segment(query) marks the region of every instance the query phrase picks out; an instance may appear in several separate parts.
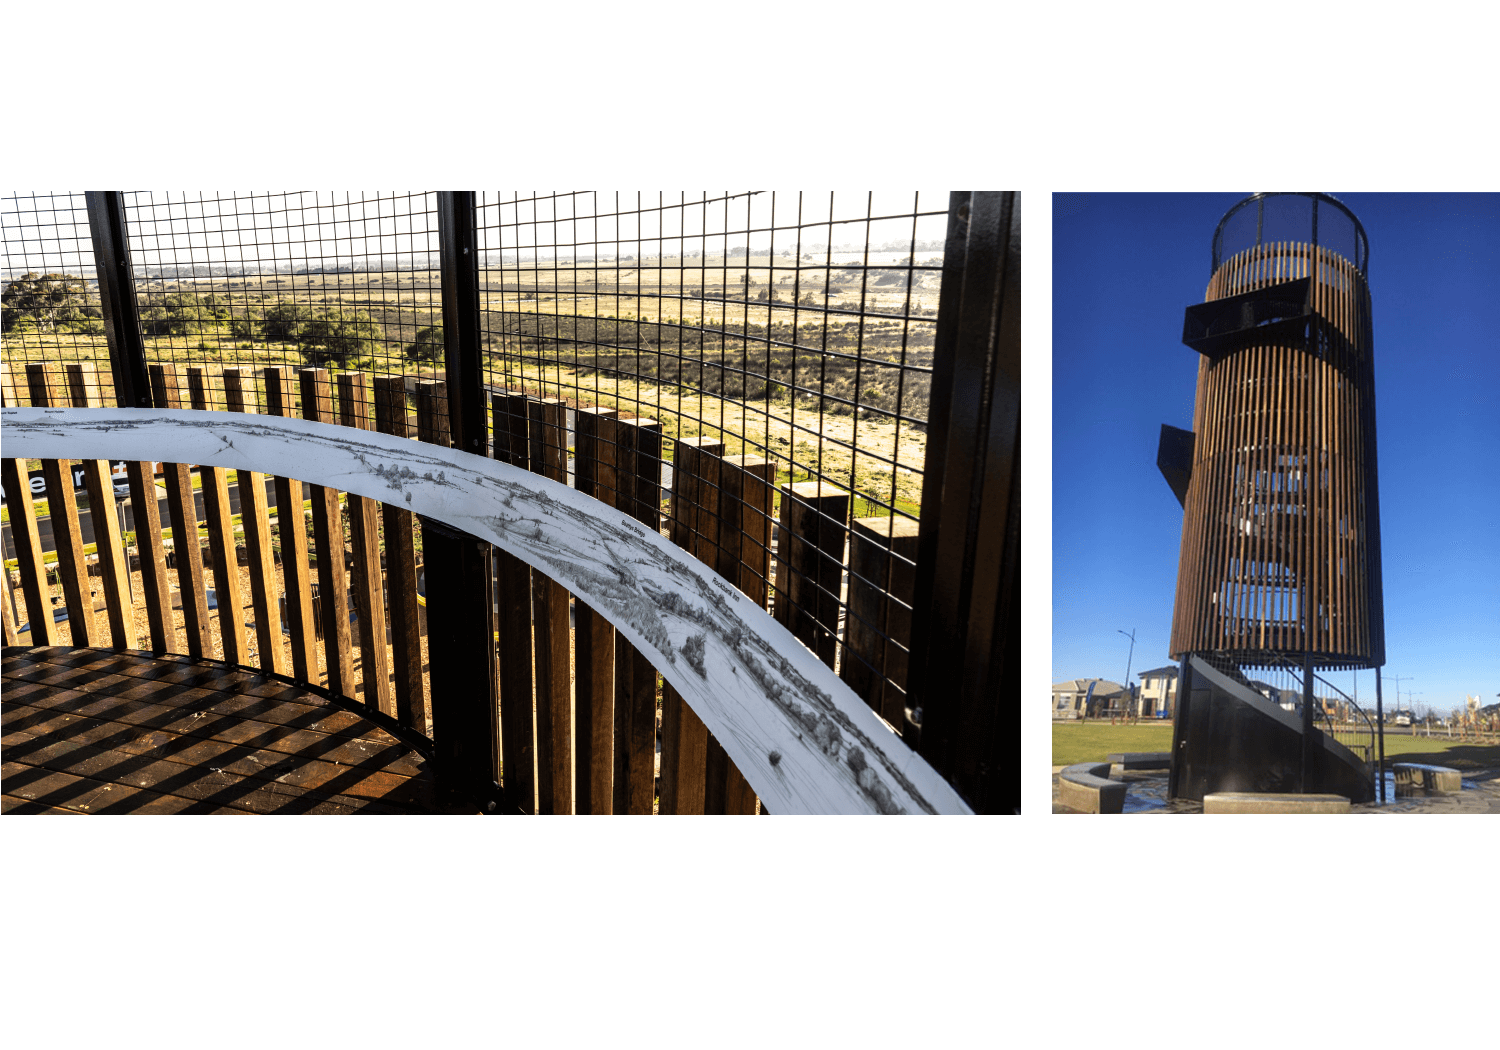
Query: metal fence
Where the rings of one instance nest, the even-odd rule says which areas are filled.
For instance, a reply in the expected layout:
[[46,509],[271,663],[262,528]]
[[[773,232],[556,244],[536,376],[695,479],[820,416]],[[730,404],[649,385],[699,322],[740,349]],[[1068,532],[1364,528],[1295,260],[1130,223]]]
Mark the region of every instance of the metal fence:
[[[907,632],[890,621],[909,622],[916,522],[920,514],[928,402],[948,200],[947,193],[896,196],[781,193],[625,194],[593,191],[543,195],[480,194],[476,204],[487,385],[566,402],[570,410],[600,406],[661,423],[664,497],[669,505],[682,443],[770,464],[773,504],[765,557],[741,560],[759,580],[758,594],[782,593],[789,620],[801,620],[824,656],[866,694],[892,693],[871,701],[897,726],[903,720]],[[828,558],[781,559],[783,501],[796,499],[800,532],[813,536]],[[845,535],[852,528],[856,544],[894,545],[890,558],[845,559]],[[697,542],[721,549],[717,518],[706,528],[687,526]],[[778,587],[759,566],[786,565]],[[721,496],[715,477],[703,481],[709,504]]]
[[[477,202],[486,387],[566,400],[571,413],[581,407],[605,406],[662,422],[662,497],[669,507],[679,438],[723,443],[723,455],[757,457],[775,464],[770,550],[764,564],[775,563],[784,485],[802,484],[807,513],[840,536],[854,525],[867,540],[897,537],[885,579],[817,573],[788,600],[819,624],[849,675],[896,692],[886,715],[900,725],[907,637],[866,601],[850,626],[849,585],[888,595],[896,578],[895,618],[909,620],[915,524],[920,515],[929,387],[948,207],[947,194],[702,193],[695,196],[588,191],[541,195],[483,193]],[[225,367],[318,366],[408,377],[408,386],[443,379],[444,348],[436,193],[299,192],[224,194],[141,191],[122,194],[145,360],[205,369],[207,408],[228,408],[221,376]],[[100,403],[115,403],[84,194],[14,197],[6,202],[6,283],[32,271],[65,275],[60,320],[6,331],[6,358],[13,362],[94,362]],[[259,383],[244,386],[255,411],[266,407]],[[850,631],[880,643],[850,654]],[[166,407],[190,407],[183,384]]]

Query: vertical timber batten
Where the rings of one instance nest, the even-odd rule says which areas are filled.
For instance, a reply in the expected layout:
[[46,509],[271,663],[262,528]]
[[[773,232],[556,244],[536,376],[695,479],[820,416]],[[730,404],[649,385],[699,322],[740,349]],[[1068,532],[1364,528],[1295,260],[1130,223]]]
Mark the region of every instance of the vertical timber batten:
[[[1186,490],[1170,653],[1183,663],[1169,796],[1190,799],[1253,782],[1259,790],[1335,792],[1363,802],[1375,795],[1375,726],[1360,713],[1352,731],[1334,721],[1340,710],[1358,706],[1317,696],[1317,671],[1379,667],[1384,661],[1383,612],[1379,597],[1380,550],[1374,431],[1373,354],[1366,273],[1368,242],[1360,221],[1343,204],[1323,193],[1257,193],[1233,206],[1221,219],[1213,240],[1213,263],[1203,302],[1187,308],[1181,340],[1199,354],[1192,459]],[[1256,667],[1291,676],[1301,713],[1293,721],[1273,718],[1248,675]],[[1335,734],[1360,733],[1363,720],[1370,741],[1345,745]],[[1253,206],[1256,224],[1230,220]]]
[[1375,458],[1373,367],[1368,325],[1368,288],[1362,274],[1346,260],[1320,246],[1280,240],[1250,248],[1226,259],[1210,281],[1205,303],[1266,288],[1288,280],[1310,277],[1313,313],[1305,343],[1254,342],[1201,361],[1195,415],[1194,482],[1187,493],[1171,646],[1174,660],[1190,652],[1220,651],[1247,665],[1267,653],[1301,662],[1303,653],[1314,653],[1314,667],[1372,667],[1384,662],[1383,612],[1379,598],[1379,529]]

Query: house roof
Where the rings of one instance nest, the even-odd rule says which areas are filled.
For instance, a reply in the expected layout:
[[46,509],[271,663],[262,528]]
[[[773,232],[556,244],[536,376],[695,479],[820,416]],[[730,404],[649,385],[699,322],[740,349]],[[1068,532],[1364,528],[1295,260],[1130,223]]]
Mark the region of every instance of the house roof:
[[1167,665],[1167,666],[1146,671],[1139,672],[1138,677],[1142,679],[1150,677],[1158,677],[1175,678],[1178,674],[1178,668],[1174,665]]
[[1096,697],[1122,692],[1125,688],[1118,683],[1102,679],[1085,678],[1070,680],[1052,685],[1053,692],[1086,692],[1091,682],[1097,683],[1094,692]]

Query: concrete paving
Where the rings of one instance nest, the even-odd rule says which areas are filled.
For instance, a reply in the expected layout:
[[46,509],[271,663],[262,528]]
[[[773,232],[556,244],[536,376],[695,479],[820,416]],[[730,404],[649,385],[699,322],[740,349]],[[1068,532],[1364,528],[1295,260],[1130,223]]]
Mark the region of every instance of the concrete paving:
[[[1461,792],[1455,795],[1432,797],[1396,797],[1389,772],[1387,776],[1387,803],[1351,804],[1350,814],[1472,813],[1500,814],[1500,769],[1463,773]],[[1171,801],[1166,798],[1167,775],[1161,772],[1127,771],[1117,764],[1111,768],[1111,779],[1123,780],[1127,785],[1124,813],[1178,814],[1203,812],[1203,804],[1179,800]],[[1053,813],[1061,814],[1078,812],[1061,804],[1058,773],[1065,767],[1053,766]]]

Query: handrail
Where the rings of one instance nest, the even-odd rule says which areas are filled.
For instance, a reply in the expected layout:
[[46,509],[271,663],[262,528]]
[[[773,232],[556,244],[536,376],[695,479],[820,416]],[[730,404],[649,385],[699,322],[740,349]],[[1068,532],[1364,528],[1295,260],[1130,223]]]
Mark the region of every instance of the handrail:
[[[1336,741],[1341,732],[1358,741],[1364,752],[1364,760],[1373,775],[1377,763],[1375,755],[1375,727],[1368,715],[1357,703],[1339,688],[1313,671],[1313,678],[1344,701],[1350,711],[1364,722],[1364,729],[1360,730],[1357,725],[1352,730],[1339,730],[1329,714],[1318,704],[1314,705],[1315,721],[1322,721],[1327,727],[1327,731]],[[1286,670],[1299,675],[1303,672],[1302,668],[1274,653],[1266,653],[1272,661]]]
[[404,507],[484,539],[541,569],[600,613],[651,661],[708,727],[772,813],[972,812],[955,790],[786,628],[695,558],[648,527],[561,483],[496,460],[369,431],[287,417],[195,410],[32,408],[1,408],[6,458],[168,460],[281,475]]

